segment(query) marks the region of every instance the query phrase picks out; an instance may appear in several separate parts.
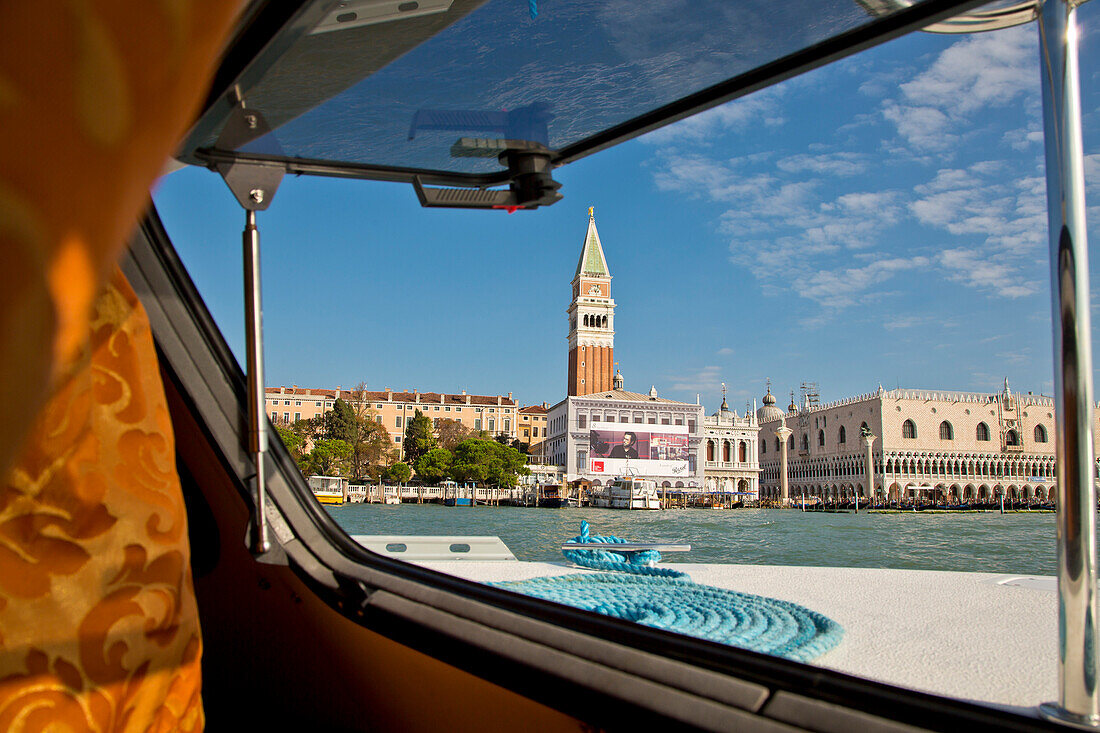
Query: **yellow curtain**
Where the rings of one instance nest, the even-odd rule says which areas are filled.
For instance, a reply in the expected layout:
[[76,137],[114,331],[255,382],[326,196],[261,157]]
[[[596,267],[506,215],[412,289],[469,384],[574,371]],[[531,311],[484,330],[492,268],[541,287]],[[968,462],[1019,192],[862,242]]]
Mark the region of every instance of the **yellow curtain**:
[[0,0],[0,331],[0,493],[0,730],[35,730],[59,726],[76,730],[201,728],[199,665],[201,645],[190,575],[185,515],[174,465],[173,438],[146,317],[115,263],[160,171],[193,118],[240,3],[211,0],[64,0],[54,3]]

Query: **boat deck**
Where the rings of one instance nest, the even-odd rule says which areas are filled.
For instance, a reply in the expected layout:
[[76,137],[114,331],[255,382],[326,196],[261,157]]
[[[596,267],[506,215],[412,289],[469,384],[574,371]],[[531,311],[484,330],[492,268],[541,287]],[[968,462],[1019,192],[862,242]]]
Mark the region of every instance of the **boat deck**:
[[[663,565],[687,572],[695,582],[792,601],[829,616],[846,630],[840,645],[812,664],[900,686],[1001,706],[1029,708],[1057,698],[1057,597],[1054,577],[911,570],[674,563]],[[428,567],[476,581],[506,581],[587,571],[563,562],[423,562]]]

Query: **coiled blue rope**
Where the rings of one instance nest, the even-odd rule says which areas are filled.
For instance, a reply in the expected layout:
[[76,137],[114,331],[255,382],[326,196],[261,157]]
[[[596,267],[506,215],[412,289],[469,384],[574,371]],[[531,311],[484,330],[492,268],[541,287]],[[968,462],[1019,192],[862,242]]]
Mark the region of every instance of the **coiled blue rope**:
[[[661,559],[660,552],[653,550],[647,550],[628,553],[614,552],[609,546],[609,550],[595,549],[562,550],[565,558],[583,567],[600,570],[676,578],[687,577],[686,573],[668,568],[655,567]],[[605,543],[611,546],[618,543],[626,543],[627,540],[613,536],[591,535],[589,523],[582,520],[580,534],[565,543]]]
[[[600,550],[562,550],[566,557],[581,564],[572,554],[577,553],[586,566],[612,570],[630,568],[620,572],[594,574],[589,573],[494,583],[497,587],[662,629],[803,662],[807,662],[835,647],[842,638],[843,628],[827,617],[795,603],[693,583],[685,574],[674,571],[675,575],[647,572],[669,568],[654,568],[620,559],[609,560],[585,553],[600,553],[621,557],[618,553]],[[572,541],[620,543],[626,540],[589,535],[586,521],[581,534]]]

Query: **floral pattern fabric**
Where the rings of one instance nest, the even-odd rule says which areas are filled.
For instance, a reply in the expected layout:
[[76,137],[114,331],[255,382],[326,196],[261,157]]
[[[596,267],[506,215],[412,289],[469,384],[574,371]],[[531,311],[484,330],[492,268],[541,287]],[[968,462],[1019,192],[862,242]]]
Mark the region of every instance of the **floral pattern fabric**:
[[0,730],[30,732],[60,724],[72,730],[191,730],[201,728],[200,674],[201,640],[189,563],[186,517],[175,462],[171,425],[147,317],[121,273],[116,273],[94,308],[88,353],[63,381],[34,426],[17,465],[0,488]]

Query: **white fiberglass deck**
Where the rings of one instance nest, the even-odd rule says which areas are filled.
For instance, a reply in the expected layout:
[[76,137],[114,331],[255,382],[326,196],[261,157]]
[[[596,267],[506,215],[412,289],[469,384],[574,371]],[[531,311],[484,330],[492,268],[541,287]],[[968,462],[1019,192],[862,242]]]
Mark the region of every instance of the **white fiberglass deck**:
[[[840,646],[816,660],[813,664],[893,684],[949,696],[1001,705],[1031,707],[1057,698],[1057,597],[1054,577],[906,570],[675,563],[667,566],[687,572],[695,582],[796,602],[832,618],[845,628]],[[451,562],[423,562],[428,567],[477,581],[505,581],[586,571],[564,563],[504,562]]]

